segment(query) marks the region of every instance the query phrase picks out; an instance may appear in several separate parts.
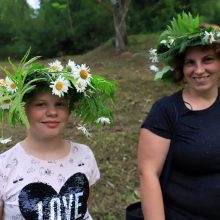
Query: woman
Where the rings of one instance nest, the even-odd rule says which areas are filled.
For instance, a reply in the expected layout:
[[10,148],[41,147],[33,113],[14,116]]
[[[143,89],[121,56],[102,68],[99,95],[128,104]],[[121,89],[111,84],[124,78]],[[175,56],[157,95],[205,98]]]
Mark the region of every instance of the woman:
[[[27,134],[24,140],[20,141],[14,146],[0,155],[0,219],[29,219],[33,220],[46,219],[56,220],[67,219],[71,220],[84,219],[92,219],[87,207],[88,199],[91,186],[100,178],[99,170],[94,156],[91,150],[88,146],[63,139],[62,133],[68,121],[71,111],[80,113],[79,117],[83,120],[87,116],[87,123],[91,120],[96,123],[104,120],[104,117],[111,113],[111,107],[106,104],[106,99],[112,99],[106,93],[98,88],[104,87],[104,83],[109,83],[113,88],[109,88],[113,96],[114,90],[114,86],[111,82],[97,76],[90,76],[89,69],[84,65],[79,67],[71,61],[66,69],[62,67],[60,62],[51,63],[49,68],[39,65],[30,65],[30,61],[24,62],[24,59],[14,75],[7,73],[8,77],[6,81],[16,84],[12,93],[7,84],[2,85],[2,106],[5,100],[11,100],[8,113],[14,122],[28,123],[27,130]],[[93,105],[92,101],[96,100],[96,96],[103,97],[104,102],[100,101],[96,103],[97,109],[95,113],[87,111],[86,115],[81,109],[85,103]],[[24,111],[18,107],[14,103],[19,104],[25,107]],[[86,79],[86,75],[88,81],[87,85],[82,81]],[[19,103],[17,97],[23,95]],[[77,87],[81,82],[81,88]],[[93,120],[95,116],[99,120]],[[83,131],[88,134],[87,129]],[[104,104],[105,109],[102,108]]]
[[[170,27],[162,34],[162,38],[157,50],[151,50],[151,60],[157,62],[158,56],[167,65],[163,70],[156,73],[155,77],[166,81],[185,80],[185,85],[183,89],[170,96],[164,97],[158,100],[153,106],[142,126],[140,134],[138,153],[138,160],[140,175],[141,195],[142,208],[145,220],[189,220],[187,219],[199,220],[220,219],[220,144],[220,137],[218,134],[218,129],[220,125],[220,100],[218,84],[220,76],[220,46],[218,42],[220,32],[217,28],[207,25],[199,25],[199,17],[194,18],[189,14],[184,13],[173,20]],[[164,169],[166,158],[172,154],[171,166],[169,165],[165,187],[161,191],[160,176]]]

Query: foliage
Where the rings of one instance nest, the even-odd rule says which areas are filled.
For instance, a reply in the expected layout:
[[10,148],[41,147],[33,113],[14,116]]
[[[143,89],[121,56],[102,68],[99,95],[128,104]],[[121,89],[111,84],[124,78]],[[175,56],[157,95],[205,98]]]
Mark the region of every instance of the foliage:
[[165,66],[161,71],[157,66],[153,65],[154,72],[156,72],[155,79],[161,79],[167,82],[171,82],[176,79],[174,73],[175,69],[175,60],[184,53],[187,47],[192,47],[200,45],[210,45],[214,42],[218,42],[220,39],[220,29],[218,26],[207,24],[199,25],[201,24],[199,16],[193,17],[190,13],[186,13],[182,12],[184,13],[179,14],[171,20],[170,25],[168,25],[166,30],[160,35],[160,39],[156,49],[152,49],[149,51],[150,55],[149,59],[150,59],[152,63],[158,63],[160,60]]
[[[0,58],[5,58],[9,56],[20,58],[30,46],[32,55],[41,55],[45,57],[52,57],[71,54],[81,54],[94,48],[115,36],[114,23],[112,15],[100,5],[98,0],[41,0],[41,6],[39,10],[34,10],[27,4],[25,0],[0,0],[0,33],[1,39],[0,44],[1,48],[0,53]],[[208,22],[220,24],[220,2],[217,0],[212,0],[208,1],[204,0],[158,0],[132,0],[126,18],[127,31],[128,35],[135,34],[145,34],[151,32],[159,32],[164,29],[171,18],[182,11],[189,12],[194,16],[200,14],[202,19]],[[119,1],[111,1],[115,3],[116,8]]]

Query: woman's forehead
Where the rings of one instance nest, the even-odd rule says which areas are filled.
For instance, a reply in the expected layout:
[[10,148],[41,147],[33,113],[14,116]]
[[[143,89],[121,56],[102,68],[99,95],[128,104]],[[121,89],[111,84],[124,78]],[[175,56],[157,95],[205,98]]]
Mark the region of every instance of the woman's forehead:
[[185,53],[185,58],[192,57],[200,55],[203,56],[212,55],[216,55],[216,53],[214,49],[210,47],[204,47],[200,46],[202,47],[196,47],[188,48]]

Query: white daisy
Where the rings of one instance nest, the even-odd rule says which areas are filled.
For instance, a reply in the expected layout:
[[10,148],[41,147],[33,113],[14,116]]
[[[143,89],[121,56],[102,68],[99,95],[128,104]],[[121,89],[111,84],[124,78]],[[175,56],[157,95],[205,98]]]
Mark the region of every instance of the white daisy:
[[78,124],[80,125],[76,127],[78,128],[77,129],[83,132],[83,133],[87,138],[91,137],[91,135],[86,128],[85,125]]
[[150,48],[152,49],[149,50],[149,54],[153,56],[157,56],[157,49]]
[[149,59],[152,63],[160,62],[159,61],[157,53],[157,49],[152,49],[152,47],[149,51],[150,56]]
[[78,93],[79,92],[80,93],[85,91],[86,87],[86,84],[82,82],[78,81],[74,84],[74,85]]
[[11,100],[9,99],[4,100],[0,105],[0,108],[3,109],[9,109],[11,102]]
[[67,93],[69,84],[68,80],[66,80],[62,77],[60,77],[55,81],[50,83],[53,85],[50,85],[50,88],[52,88],[52,94],[58,95],[59,97],[64,96],[64,93]]
[[167,41],[165,40],[161,40],[160,43],[161,44],[167,45]]
[[0,86],[6,86],[7,82],[6,79],[0,79]]
[[1,138],[0,139],[0,143],[2,144],[6,144],[11,141],[12,141],[11,137],[5,139]]
[[219,31],[216,35],[219,39],[220,37],[220,33]]
[[97,119],[96,122],[96,123],[109,124],[110,124],[110,119],[106,117],[101,117]]
[[83,83],[83,82],[87,84],[90,82],[91,76],[89,67],[88,67],[84,64],[80,65],[77,65],[74,71],[73,72],[74,77],[78,80]]
[[157,66],[153,65],[151,65],[150,68],[150,70],[154,72],[158,72],[159,70],[159,68]]
[[164,40],[166,39],[160,41],[160,44],[163,44],[168,48],[172,47],[170,46],[173,45],[175,40],[173,39],[175,38],[173,38],[169,36],[168,35],[168,40]]
[[49,66],[50,73],[51,72],[59,72],[63,70],[63,66],[62,66],[60,61],[58,60],[53,61],[55,62],[49,63],[50,68]]
[[8,91],[12,93],[15,93],[17,90],[17,85],[8,77],[6,77],[5,81],[6,79],[6,85],[5,85]]
[[170,46],[174,44],[175,41],[174,38],[173,38],[169,36],[168,39],[169,37],[169,44]]
[[76,64],[74,61],[69,60],[67,66],[67,67],[71,67],[70,68],[73,73],[74,71],[75,70],[77,65]]
[[213,32],[209,32],[205,31],[203,39],[206,43],[208,43],[212,44],[212,42],[216,41],[215,36],[214,38],[214,33]]

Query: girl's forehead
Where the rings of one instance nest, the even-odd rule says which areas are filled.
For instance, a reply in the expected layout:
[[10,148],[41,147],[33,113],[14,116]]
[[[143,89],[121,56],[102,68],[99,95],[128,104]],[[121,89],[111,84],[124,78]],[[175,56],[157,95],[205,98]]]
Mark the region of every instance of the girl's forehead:
[[59,101],[67,100],[67,98],[65,97],[60,97],[56,95],[54,95],[50,92],[46,92],[42,91],[43,92],[40,92],[36,94],[35,95],[33,99],[34,100],[36,101],[41,100],[48,101],[46,100]]

